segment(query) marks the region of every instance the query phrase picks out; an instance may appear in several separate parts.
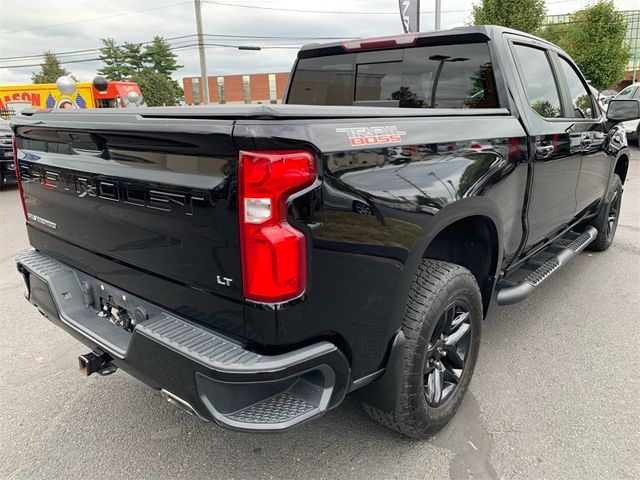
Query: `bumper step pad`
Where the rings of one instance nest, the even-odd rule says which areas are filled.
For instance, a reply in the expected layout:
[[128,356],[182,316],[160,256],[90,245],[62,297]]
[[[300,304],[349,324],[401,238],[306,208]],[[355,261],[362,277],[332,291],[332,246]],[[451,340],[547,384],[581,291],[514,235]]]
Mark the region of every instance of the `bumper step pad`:
[[[524,278],[521,282],[515,283],[505,280],[500,283],[498,287],[497,301],[499,305],[508,305],[517,303],[524,300],[529,296],[545,281],[564,266],[594,240],[598,233],[596,229],[592,227],[588,227],[585,232],[570,240],[568,244],[557,243],[550,246],[549,249],[556,252],[553,257],[542,263],[535,263],[536,268]],[[523,268],[528,268],[526,263]]]
[[227,416],[232,420],[249,424],[270,424],[286,422],[290,421],[314,410],[316,406],[297,396],[288,392],[284,392],[273,397],[264,400]]

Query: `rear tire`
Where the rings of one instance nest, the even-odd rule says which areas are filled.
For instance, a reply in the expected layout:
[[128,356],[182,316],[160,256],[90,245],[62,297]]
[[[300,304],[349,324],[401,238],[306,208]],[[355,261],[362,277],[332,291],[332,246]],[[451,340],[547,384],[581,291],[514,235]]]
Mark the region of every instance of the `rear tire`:
[[591,223],[598,231],[598,234],[592,243],[588,245],[588,249],[594,251],[603,251],[608,249],[613,242],[618,224],[623,190],[620,177],[614,173],[610,181],[604,203],[600,212]]
[[426,438],[444,427],[457,411],[468,388],[477,360],[480,343],[483,314],[481,296],[476,280],[466,268],[446,262],[424,259],[419,266],[412,283],[402,327],[406,340],[402,365],[399,379],[401,383],[395,409],[389,413],[364,403],[364,410],[378,422],[405,435],[415,438]]

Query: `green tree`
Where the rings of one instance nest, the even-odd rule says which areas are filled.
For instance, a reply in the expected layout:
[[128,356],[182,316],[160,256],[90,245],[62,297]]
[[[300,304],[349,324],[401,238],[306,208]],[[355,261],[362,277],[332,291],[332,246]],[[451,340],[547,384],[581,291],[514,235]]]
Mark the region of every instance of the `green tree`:
[[121,81],[127,78],[131,73],[131,72],[125,60],[126,56],[123,47],[117,45],[113,38],[100,38],[103,45],[100,51],[99,59],[104,65],[97,73],[105,77],[109,80],[116,81]]
[[531,33],[535,33],[542,25],[546,15],[545,0],[481,0],[480,4],[474,4],[472,11],[472,20],[474,25],[488,25],[493,24],[515,29]]
[[65,69],[61,67],[60,63],[55,54],[48,50],[44,52],[44,60],[41,66],[40,72],[32,72],[32,81],[34,84],[49,83],[55,83],[60,76],[69,75],[69,72]]
[[123,56],[123,65],[128,78],[129,77],[141,71],[145,68],[145,55],[143,54],[141,44],[125,42],[121,48]]
[[157,72],[169,77],[177,70],[184,66],[177,64],[177,55],[171,51],[171,46],[162,36],[154,36],[154,37],[151,43],[145,46],[144,52],[146,65]]
[[561,23],[559,24],[551,24],[544,27],[537,32],[537,35],[543,38],[556,45],[560,44],[565,35],[567,30],[568,24]]
[[616,10],[612,0],[600,0],[586,8],[571,15],[564,34],[558,41],[558,45],[569,53],[583,73],[593,86],[601,90],[606,89],[616,84],[624,78],[631,51],[624,42],[627,27],[622,14]]
[[556,118],[560,116],[561,112],[560,107],[554,107],[549,101],[545,100],[536,100],[532,105],[533,110],[537,112],[541,116],[545,118]]
[[172,106],[177,104],[178,100],[172,79],[158,72],[151,68],[145,68],[132,76],[132,81],[136,82],[140,88],[142,94],[148,106],[161,106],[163,105]]
[[[143,48],[142,44],[126,42],[122,45],[117,45],[113,38],[106,38],[100,39],[103,45],[99,59],[103,62],[103,66],[97,73],[115,81],[132,80],[139,83],[144,97],[148,105],[174,105],[183,98],[184,93],[178,82],[171,78],[171,74],[183,66],[176,62],[177,55],[171,51],[171,46],[162,36],[154,36],[153,41]],[[164,89],[165,83],[171,86],[173,94],[168,98]],[[158,93],[152,92],[152,85],[158,86],[162,90]],[[147,93],[143,90],[141,82],[146,85]],[[167,82],[160,82],[160,77],[164,77]]]
[[[148,67],[165,76],[170,79],[172,74],[177,70],[184,66],[177,63],[177,55],[171,49],[171,45],[162,37],[156,35],[150,44],[146,45],[144,50],[145,62]],[[175,93],[177,102],[184,97],[184,92],[177,81],[171,79]]]

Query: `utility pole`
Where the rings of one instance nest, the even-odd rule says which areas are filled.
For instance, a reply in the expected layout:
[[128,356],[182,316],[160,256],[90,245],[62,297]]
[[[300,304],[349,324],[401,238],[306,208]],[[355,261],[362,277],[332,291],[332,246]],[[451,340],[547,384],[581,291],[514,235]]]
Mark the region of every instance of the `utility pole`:
[[435,0],[435,30],[440,30],[441,28],[441,0]]
[[201,75],[201,80],[200,80],[202,91],[202,95],[201,104],[209,104],[209,98],[207,72],[205,50],[202,29],[201,6],[201,0],[194,0],[195,4],[195,11],[197,34]]

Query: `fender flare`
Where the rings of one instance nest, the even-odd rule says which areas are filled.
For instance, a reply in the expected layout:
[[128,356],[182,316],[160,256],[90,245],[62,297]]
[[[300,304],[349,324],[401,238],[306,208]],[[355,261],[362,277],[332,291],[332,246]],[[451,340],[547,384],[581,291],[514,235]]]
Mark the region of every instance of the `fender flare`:
[[395,333],[401,328],[404,315],[404,308],[414,274],[430,244],[437,236],[448,227],[461,220],[471,217],[483,217],[490,221],[494,228],[497,239],[496,263],[491,273],[494,277],[501,268],[503,253],[503,221],[498,207],[492,199],[485,197],[470,197],[459,200],[448,205],[436,213],[420,233],[406,259],[398,288],[394,300],[394,304],[390,330]]

